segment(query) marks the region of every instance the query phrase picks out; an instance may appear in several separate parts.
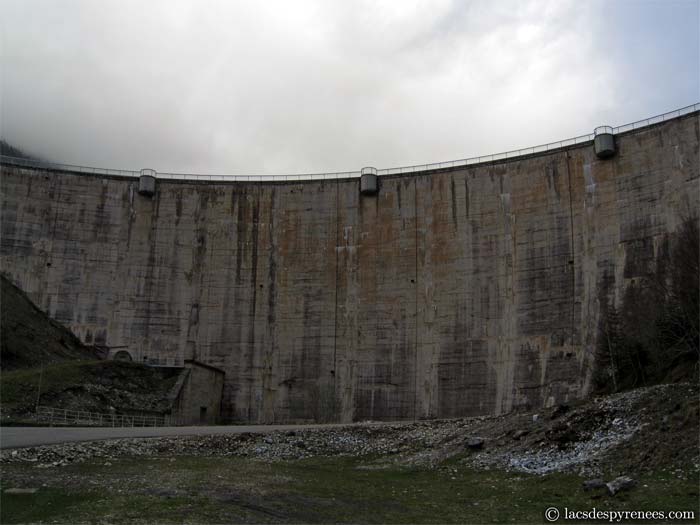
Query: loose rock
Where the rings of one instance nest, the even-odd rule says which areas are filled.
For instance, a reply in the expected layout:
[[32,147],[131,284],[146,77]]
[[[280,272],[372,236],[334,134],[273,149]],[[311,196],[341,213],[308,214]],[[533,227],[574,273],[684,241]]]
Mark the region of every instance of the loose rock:
[[468,448],[475,450],[483,448],[484,443],[484,439],[479,437],[471,437],[467,439],[466,444]]
[[583,482],[583,487],[584,491],[589,491],[599,489],[606,488],[606,483],[601,479],[594,479],[588,480]]
[[636,485],[636,481],[626,476],[621,476],[607,483],[606,486],[610,495],[613,496],[621,491],[629,490]]
[[526,430],[520,429],[521,430],[517,430],[513,435],[513,439],[515,440],[518,440],[523,437],[529,434],[530,433]]

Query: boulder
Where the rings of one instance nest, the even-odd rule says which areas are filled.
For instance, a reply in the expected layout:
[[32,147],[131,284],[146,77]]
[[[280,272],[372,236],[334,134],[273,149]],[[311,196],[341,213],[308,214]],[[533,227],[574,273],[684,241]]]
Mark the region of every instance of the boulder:
[[466,444],[467,448],[472,449],[474,450],[483,448],[484,443],[484,439],[480,437],[471,437],[466,440],[465,444]]
[[514,440],[518,440],[523,437],[529,433],[527,430],[521,429],[516,431],[515,432],[512,437],[513,437]]
[[607,484],[601,479],[594,479],[588,480],[583,482],[583,487],[584,491],[588,491],[605,488]]
[[607,483],[606,486],[610,495],[613,496],[622,491],[629,490],[636,485],[636,481],[631,478],[627,476],[621,476]]
[[561,404],[561,405],[556,406],[552,413],[550,417],[550,419],[555,419],[568,412],[569,410],[569,406],[565,404]]

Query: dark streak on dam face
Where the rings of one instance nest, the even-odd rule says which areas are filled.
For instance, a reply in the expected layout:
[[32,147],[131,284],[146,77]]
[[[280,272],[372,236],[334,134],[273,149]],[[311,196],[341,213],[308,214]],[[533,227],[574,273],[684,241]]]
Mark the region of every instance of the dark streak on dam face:
[[197,359],[225,370],[223,418],[240,421],[262,422],[382,420],[464,416],[540,407],[583,396],[589,388],[603,285],[606,294],[622,294],[629,280],[649,268],[666,235],[676,229],[683,215],[698,210],[698,113],[692,114],[616,137],[617,156],[609,160],[597,159],[591,143],[536,156],[454,170],[382,177],[378,195],[361,196],[358,179],[279,183],[213,183],[159,179],[153,197],[139,196],[137,180],[2,165],[2,269],[42,308],[85,340],[128,349],[134,358]]

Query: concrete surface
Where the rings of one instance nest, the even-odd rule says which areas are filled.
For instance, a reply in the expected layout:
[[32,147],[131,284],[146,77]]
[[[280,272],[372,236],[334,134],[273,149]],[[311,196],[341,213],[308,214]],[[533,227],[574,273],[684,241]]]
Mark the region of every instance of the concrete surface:
[[252,425],[230,426],[201,426],[179,427],[127,427],[121,428],[69,427],[0,427],[0,448],[19,448],[69,442],[103,440],[119,438],[149,437],[206,435],[253,433],[262,433],[280,430],[300,430],[314,428],[339,426],[326,424],[327,425]]
[[223,371],[197,362],[185,361],[185,368],[188,372],[179,394],[173,404],[172,413],[178,425],[213,425],[219,423],[221,408],[221,403],[223,384],[225,376]]
[[72,329],[84,342],[127,348],[136,361],[154,358],[179,362],[193,358],[225,370],[221,416],[237,422],[268,423],[414,419],[492,414],[551,405],[582,396],[589,390],[601,300],[619,301],[628,285],[652,270],[660,247],[687,214],[698,213],[699,131],[698,112],[616,137],[617,153],[610,161],[596,158],[592,142],[567,149],[464,168],[382,177],[378,196],[360,196],[359,179],[299,182],[235,183],[159,180],[153,199],[138,195],[138,180],[2,166],[1,261],[3,270],[45,311]]

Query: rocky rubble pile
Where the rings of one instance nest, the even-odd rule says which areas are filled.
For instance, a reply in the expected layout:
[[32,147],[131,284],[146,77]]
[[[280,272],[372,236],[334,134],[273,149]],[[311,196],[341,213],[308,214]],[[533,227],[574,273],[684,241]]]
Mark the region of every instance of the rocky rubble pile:
[[[661,385],[594,399],[574,409],[560,406],[549,413],[532,415],[532,423],[512,433],[511,429],[495,437],[490,447],[479,453],[465,458],[463,462],[479,468],[496,468],[538,474],[560,471],[576,472],[582,475],[599,475],[610,468],[611,464],[625,462],[627,468],[638,470],[650,464],[666,466],[682,464],[685,470],[698,471],[698,406],[692,402],[698,400],[698,389],[696,385]],[[666,411],[681,411],[681,403],[687,404],[685,418],[672,429]],[[651,400],[662,400],[655,407]],[[650,454],[661,460],[654,463]]]
[[467,460],[473,465],[484,468],[496,467],[529,473],[542,474],[555,471],[578,470],[583,474],[597,474],[596,460],[631,438],[639,431],[643,424],[640,417],[629,410],[630,400],[628,395],[620,394],[614,399],[599,399],[592,402],[593,406],[587,405],[571,412],[561,420],[557,420],[558,411],[554,411],[550,417],[554,422],[548,425],[535,425],[534,429],[521,432],[520,436],[531,435],[529,439],[521,446],[510,446],[502,440],[492,449]]
[[447,437],[458,433],[464,420],[384,425],[372,424],[290,431],[276,431],[263,434],[241,433],[243,434],[153,438],[134,438],[60,444],[0,451],[0,462],[32,462],[41,467],[59,466],[92,458],[115,458],[121,456],[235,456],[254,457],[263,460],[277,460],[302,459],[317,456],[385,456],[435,447]]

